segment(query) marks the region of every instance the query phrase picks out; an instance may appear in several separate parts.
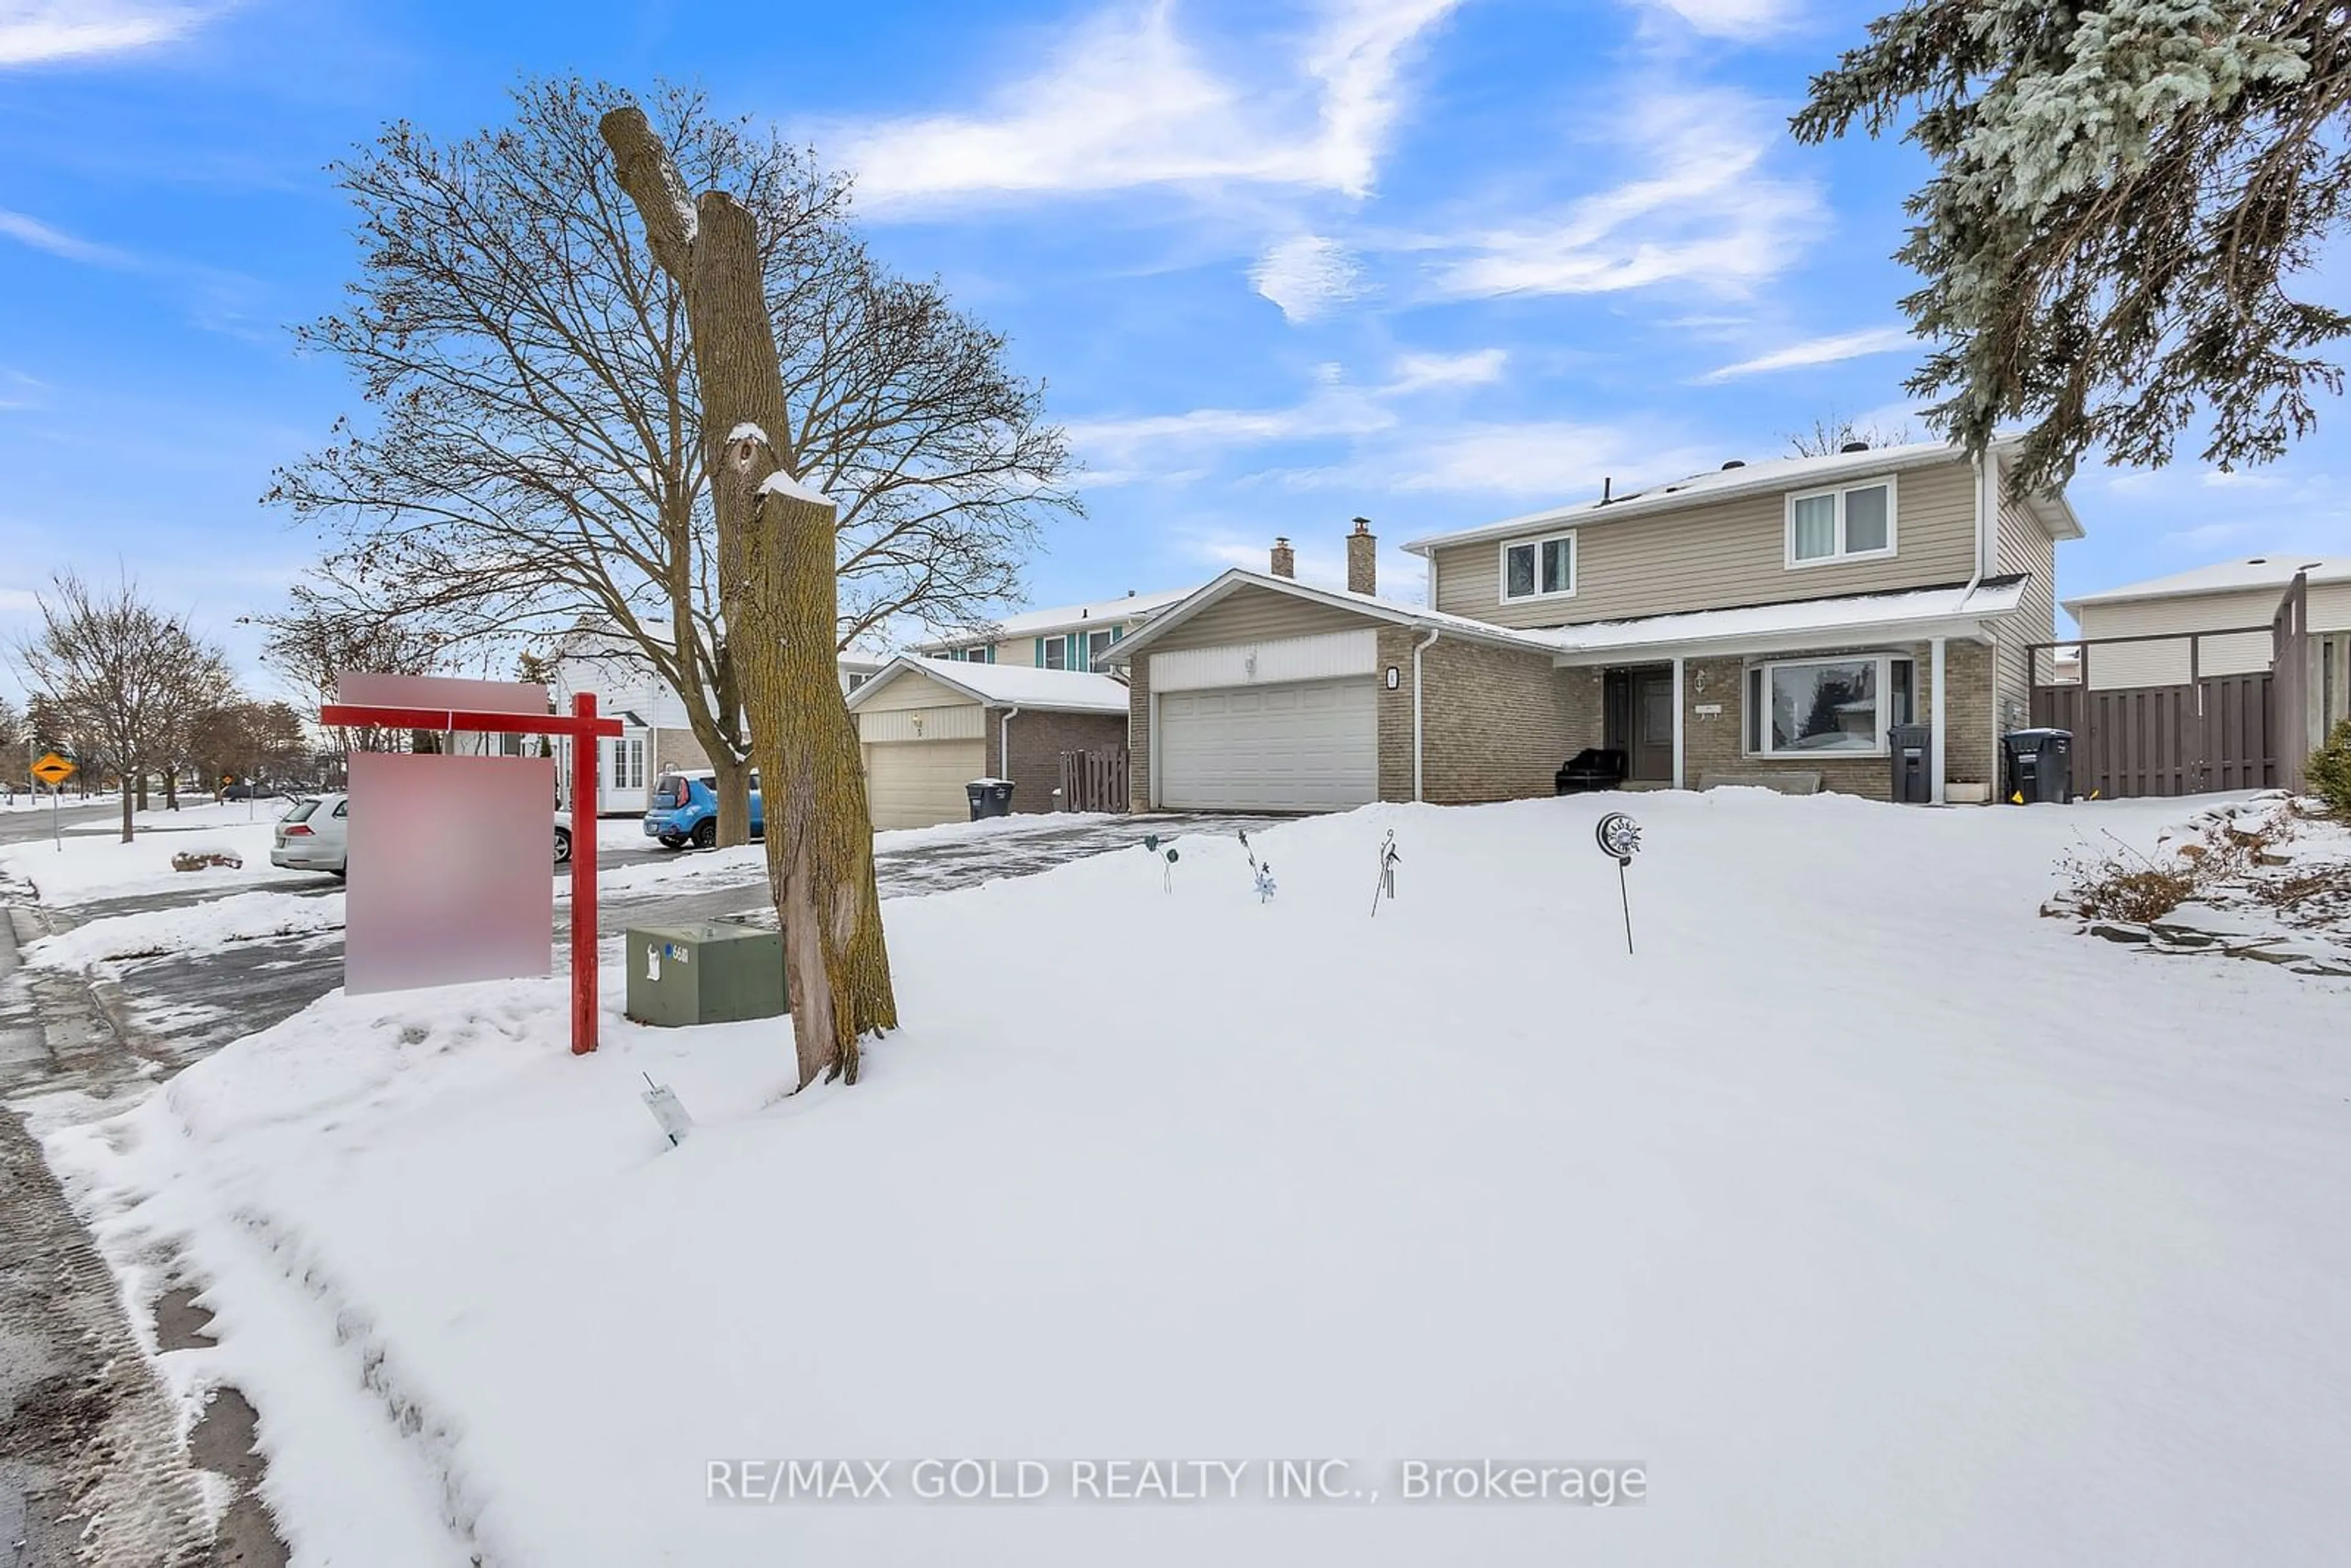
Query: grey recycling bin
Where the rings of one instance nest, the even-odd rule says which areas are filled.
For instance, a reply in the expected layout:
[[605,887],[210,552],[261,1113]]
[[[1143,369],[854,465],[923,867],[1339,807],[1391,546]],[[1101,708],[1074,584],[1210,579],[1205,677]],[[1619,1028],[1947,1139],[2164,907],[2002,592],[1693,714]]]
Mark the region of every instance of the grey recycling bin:
[[1894,726],[1887,731],[1891,765],[1891,800],[1896,803],[1932,803],[1932,772],[1934,765],[1931,727],[1926,725],[1909,724]]
[[1011,780],[991,779],[970,781],[967,787],[972,821],[1010,815],[1010,803],[1014,786]]
[[789,1010],[779,933],[742,924],[722,921],[670,926],[630,928],[626,936],[627,993],[626,1016],[635,1021],[664,1028],[776,1017]]
[[2007,788],[2004,797],[2014,804],[2069,802],[2072,793],[2070,753],[2073,732],[2053,728],[2012,730],[2001,737]]

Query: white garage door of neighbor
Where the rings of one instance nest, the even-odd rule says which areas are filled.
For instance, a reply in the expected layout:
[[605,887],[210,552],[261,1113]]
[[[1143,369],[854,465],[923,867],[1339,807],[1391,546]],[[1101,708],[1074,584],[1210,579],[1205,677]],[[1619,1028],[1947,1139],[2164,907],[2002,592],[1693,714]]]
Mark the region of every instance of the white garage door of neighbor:
[[1156,742],[1161,805],[1173,809],[1307,810],[1343,809],[1370,803],[1377,798],[1377,734],[1374,684],[1366,678],[1353,680],[1166,693],[1159,695]]
[[869,804],[874,829],[882,830],[920,827],[968,819],[967,782],[986,775],[986,742],[981,739],[873,743],[867,745]]

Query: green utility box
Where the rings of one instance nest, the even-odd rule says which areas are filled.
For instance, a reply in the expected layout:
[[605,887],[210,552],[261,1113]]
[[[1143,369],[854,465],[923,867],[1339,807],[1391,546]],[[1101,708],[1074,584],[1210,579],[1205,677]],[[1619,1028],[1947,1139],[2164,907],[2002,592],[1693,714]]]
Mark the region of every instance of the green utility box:
[[627,1017],[634,1021],[660,1027],[678,1027],[784,1015],[789,1007],[778,932],[735,923],[713,922],[663,927],[631,928],[627,934]]

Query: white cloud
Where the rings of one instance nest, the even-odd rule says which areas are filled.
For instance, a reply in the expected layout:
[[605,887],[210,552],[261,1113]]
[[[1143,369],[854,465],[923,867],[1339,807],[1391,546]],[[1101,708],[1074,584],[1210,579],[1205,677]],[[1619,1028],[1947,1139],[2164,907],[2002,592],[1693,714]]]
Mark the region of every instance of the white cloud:
[[1664,448],[1627,426],[1571,421],[1538,421],[1520,423],[1469,423],[1414,428],[1401,439],[1388,441],[1342,465],[1280,475],[1280,481],[1296,488],[1345,488],[1499,497],[1550,502],[1598,497],[1604,476],[1627,481],[1658,474],[1690,472],[1706,462],[1694,449]]
[[1906,329],[1889,327],[1870,329],[1807,340],[1757,357],[1719,368],[1701,378],[1706,382],[1717,382],[1739,377],[1841,361],[1865,356],[1917,349],[1919,341]]
[[1348,252],[1335,241],[1311,235],[1301,235],[1272,246],[1251,268],[1249,277],[1257,291],[1281,309],[1285,317],[1293,323],[1306,323],[1328,312],[1332,307],[1359,297],[1362,273]]
[[1726,295],[1741,293],[1783,271],[1816,228],[1824,205],[1813,183],[1774,179],[1761,169],[1764,152],[1785,139],[1775,120],[1751,100],[1728,94],[1659,96],[1635,109],[1622,130],[1622,156],[1646,165],[1635,178],[1532,221],[1491,225],[1468,235],[1426,242],[1425,248],[1458,253],[1434,269],[1437,291],[1453,297],[1615,292],[1679,280]]
[[114,53],[144,47],[182,37],[207,18],[205,12],[196,6],[161,0],[0,0],[0,68]]
[[34,377],[5,366],[0,366],[0,412],[29,410],[44,406],[44,394],[49,390],[47,384]]
[[1303,47],[1272,82],[1241,82],[1210,68],[1174,27],[1172,5],[1163,2],[1140,10],[1121,7],[1097,15],[1035,76],[1003,89],[984,112],[913,117],[839,132],[831,141],[846,165],[858,171],[859,199],[870,211],[972,197],[1047,197],[1172,183],[1247,182],[1366,193],[1401,103],[1395,81],[1409,47],[1460,0],[1327,0]]
[[72,260],[104,266],[129,266],[135,262],[127,253],[67,234],[26,214],[0,207],[0,234],[30,246]]
[[1401,394],[1433,388],[1485,385],[1499,380],[1508,358],[1506,350],[1496,347],[1458,354],[1405,353],[1397,357],[1393,378],[1384,390],[1389,394]]
[[1782,31],[1790,20],[1792,6],[1782,0],[1640,0],[1648,9],[1675,16],[1693,29],[1708,36],[1737,39],[1754,39]]

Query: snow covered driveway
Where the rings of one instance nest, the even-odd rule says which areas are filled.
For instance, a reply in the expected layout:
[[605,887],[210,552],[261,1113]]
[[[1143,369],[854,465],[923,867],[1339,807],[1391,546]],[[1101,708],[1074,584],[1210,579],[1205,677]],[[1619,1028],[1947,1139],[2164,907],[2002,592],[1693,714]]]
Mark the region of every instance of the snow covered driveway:
[[[188,1397],[231,1380],[259,1406],[269,1501],[299,1563],[2334,1563],[2351,1531],[2350,986],[2249,964],[2198,966],[2083,938],[2036,915],[2058,852],[2101,828],[2149,843],[2176,804],[1940,812],[1722,791],[1450,810],[1384,806],[1252,834],[1280,888],[1261,905],[1235,839],[1189,838],[1170,872],[1138,852],[885,907],[906,1029],[871,1050],[865,1082],[789,1098],[789,1041],[775,1023],[662,1033],[609,1019],[602,1052],[569,1060],[556,983],[321,1001],[200,1063],[110,1121],[40,1115],[50,1155],[139,1301],[175,1272],[204,1281],[220,1344],[163,1358]],[[1071,1501],[1081,1461],[1342,1462],[1338,1500]],[[1411,1463],[1640,1466],[1647,1500],[1612,1508],[1405,1498]],[[775,1460],[886,1462],[891,1500],[711,1500]],[[914,1496],[923,1459],[1037,1460],[1052,1479],[1042,1500],[950,1505]],[[1622,805],[1648,830],[1630,882],[1639,954],[1625,953],[1615,869],[1590,842],[1594,818]],[[674,1085],[700,1127],[673,1151],[635,1100],[645,1073]],[[1398,901],[1369,916],[1377,843],[1392,827],[1403,854]]]

